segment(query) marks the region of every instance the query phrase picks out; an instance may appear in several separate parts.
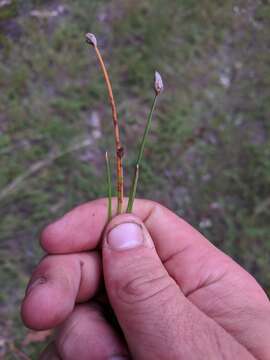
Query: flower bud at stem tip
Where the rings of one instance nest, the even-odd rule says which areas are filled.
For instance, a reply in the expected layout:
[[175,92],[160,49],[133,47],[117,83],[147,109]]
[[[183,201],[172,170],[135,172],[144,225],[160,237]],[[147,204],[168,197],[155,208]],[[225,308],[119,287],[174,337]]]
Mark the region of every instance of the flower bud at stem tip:
[[163,91],[164,87],[163,83],[162,78],[159,72],[156,71],[155,73],[154,84],[154,89],[156,93],[156,95],[158,95]]
[[85,36],[86,38],[86,42],[91,45],[95,47],[97,46],[97,41],[95,35],[91,33],[87,33]]

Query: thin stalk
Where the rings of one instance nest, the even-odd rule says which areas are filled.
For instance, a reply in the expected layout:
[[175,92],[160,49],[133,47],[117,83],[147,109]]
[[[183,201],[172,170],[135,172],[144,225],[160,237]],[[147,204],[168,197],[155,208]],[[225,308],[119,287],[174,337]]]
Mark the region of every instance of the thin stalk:
[[110,161],[107,150],[105,156],[106,160],[106,164],[107,178],[107,185],[108,203],[108,221],[110,221],[112,217],[112,191],[111,174]]
[[122,213],[124,193],[123,165],[122,163],[123,153],[123,148],[120,139],[120,135],[117,112],[114,98],[110,79],[107,71],[101,54],[99,50],[95,36],[92,34],[86,34],[86,41],[93,46],[95,51],[103,74],[107,88],[111,107],[112,111],[112,116],[114,129],[115,147],[116,154],[117,172],[117,212],[118,214]]
[[139,166],[140,165],[136,164],[134,172],[133,181],[132,179],[132,184],[129,196],[128,204],[127,209],[127,213],[131,213],[134,201],[136,194],[137,187],[139,175]]
[[139,170],[141,163],[142,158],[146,142],[147,136],[149,132],[151,125],[153,113],[154,111],[159,93],[156,93],[156,94],[153,101],[150,112],[148,116],[147,123],[144,132],[142,140],[139,147],[139,151],[136,163],[131,189],[129,195],[128,205],[127,208],[127,212],[130,213],[132,212],[133,205],[136,194],[138,180],[139,174]]

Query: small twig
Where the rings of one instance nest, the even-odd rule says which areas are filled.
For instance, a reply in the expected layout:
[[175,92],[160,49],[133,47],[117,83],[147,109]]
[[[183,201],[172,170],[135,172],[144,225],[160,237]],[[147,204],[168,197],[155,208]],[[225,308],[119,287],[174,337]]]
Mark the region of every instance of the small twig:
[[155,95],[151,108],[147,121],[142,140],[139,147],[139,151],[136,163],[131,189],[129,195],[127,210],[128,213],[131,213],[134,201],[136,194],[138,180],[139,174],[139,170],[146,142],[147,136],[149,132],[151,125],[153,113],[156,105],[158,95],[163,91],[163,84],[162,79],[159,73],[155,71],[155,80],[154,85]]
[[26,180],[30,177],[35,174],[42,169],[50,165],[57,159],[63,156],[78,150],[84,147],[86,147],[93,143],[91,139],[86,139],[74,144],[66,149],[66,150],[62,152],[58,151],[59,152],[52,153],[45,159],[37,162],[31,165],[24,173],[20,175],[16,178],[3,189],[0,192],[0,201],[7,197],[10,194],[14,192],[20,188],[24,182]]
[[116,151],[117,173],[117,200],[118,198],[117,207],[117,213],[119,214],[122,212],[124,193],[123,165],[122,163],[123,153],[123,148],[121,144],[117,112],[115,103],[111,84],[109,76],[107,71],[101,54],[98,48],[97,43],[96,37],[90,33],[86,33],[86,39],[87,43],[93,46],[95,51],[103,74],[109,95],[109,99],[112,111],[112,116],[114,129],[115,147]]
[[110,221],[112,217],[112,191],[111,176],[111,172],[110,161],[107,150],[106,152],[105,157],[106,158],[106,162],[107,178],[107,185],[108,203],[108,221]]
[[253,215],[256,216],[257,216],[266,211],[267,211],[267,210],[270,206],[270,197],[269,197],[265,199],[257,206],[256,205]]

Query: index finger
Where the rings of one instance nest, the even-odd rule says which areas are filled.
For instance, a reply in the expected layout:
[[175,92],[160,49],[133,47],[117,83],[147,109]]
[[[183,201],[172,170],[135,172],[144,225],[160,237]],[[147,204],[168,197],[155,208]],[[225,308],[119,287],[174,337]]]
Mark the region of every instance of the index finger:
[[[107,199],[100,199],[86,203],[75,208],[66,214],[60,219],[46,227],[42,232],[40,242],[42,247],[47,253],[56,254],[63,254],[76,252],[95,249],[99,244],[104,229],[107,223]],[[196,242],[206,242],[202,235],[187,223],[172,212],[158,203],[147,200],[135,199],[133,213],[137,216],[144,222],[153,238],[160,256],[164,260],[170,256],[177,250],[176,241],[176,235],[181,238],[181,248]]]

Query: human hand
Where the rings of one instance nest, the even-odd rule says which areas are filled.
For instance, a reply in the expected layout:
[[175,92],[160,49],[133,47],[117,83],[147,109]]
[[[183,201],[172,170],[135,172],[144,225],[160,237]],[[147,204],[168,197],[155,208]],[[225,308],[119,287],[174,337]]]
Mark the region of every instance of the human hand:
[[[48,254],[36,268],[22,304],[22,316],[26,325],[34,329],[57,328],[54,343],[42,354],[41,359],[115,359],[131,357],[137,359],[216,359],[270,359],[270,346],[268,335],[270,331],[270,309],[269,300],[254,278],[227,256],[216,248],[191,226],[167,209],[151,201],[137,200],[134,205],[134,215],[128,214],[116,216],[105,229],[107,218],[107,200],[96,200],[76,208],[44,230],[41,237],[41,245]],[[102,287],[103,277],[108,298],[122,331],[110,323],[104,314],[102,305],[97,303],[96,294]],[[100,248],[102,238],[102,253]]]

